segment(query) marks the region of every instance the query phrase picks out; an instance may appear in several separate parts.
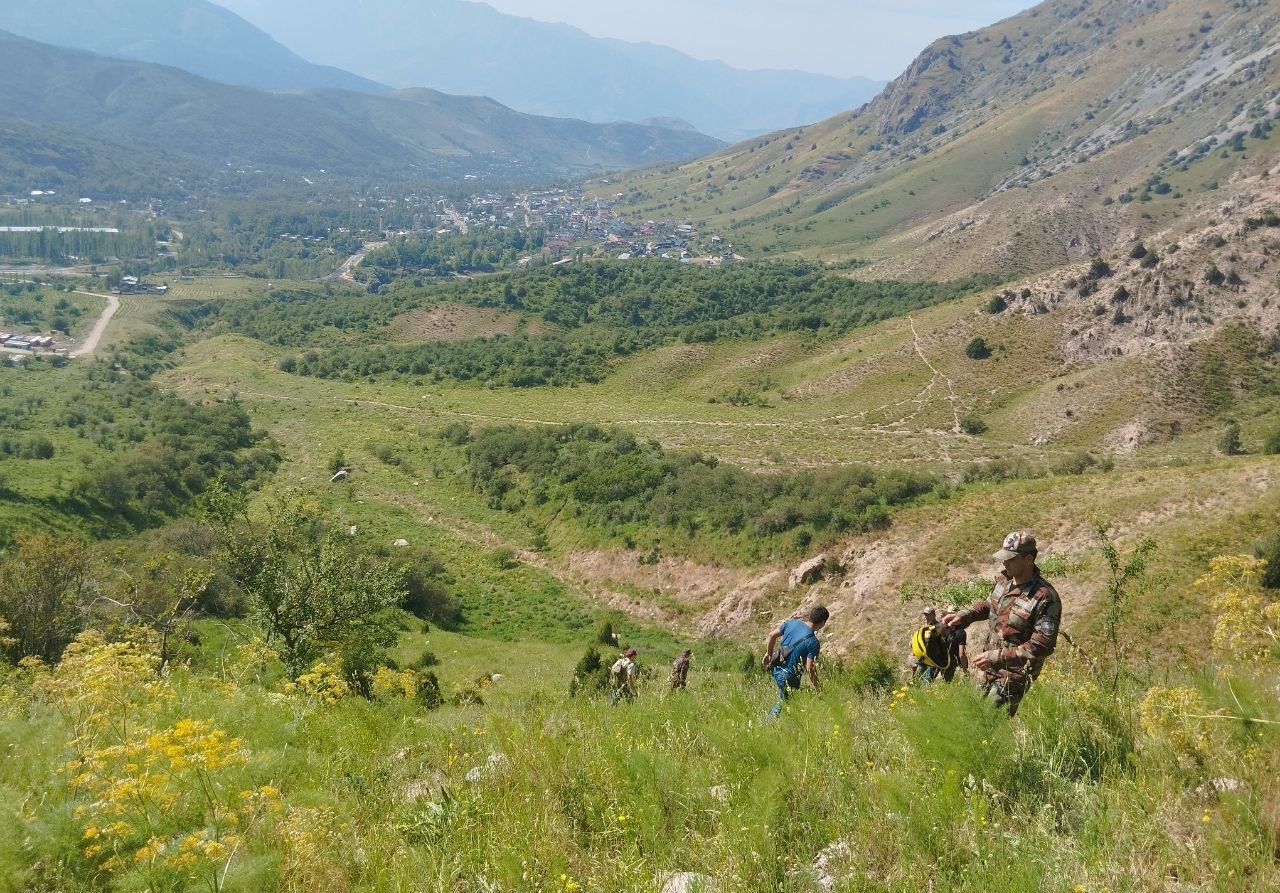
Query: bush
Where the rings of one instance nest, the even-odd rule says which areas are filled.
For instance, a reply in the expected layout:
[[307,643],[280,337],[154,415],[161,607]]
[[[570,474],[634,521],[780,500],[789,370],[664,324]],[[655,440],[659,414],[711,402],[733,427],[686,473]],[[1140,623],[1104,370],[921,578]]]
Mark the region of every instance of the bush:
[[1265,436],[1263,442],[1263,452],[1268,455],[1276,455],[1280,454],[1280,425]]
[[1078,451],[1060,459],[1051,466],[1052,473],[1056,475],[1078,475],[1083,473],[1098,464],[1097,459],[1089,453],[1084,451]]
[[608,682],[608,670],[597,647],[593,644],[586,651],[575,666],[569,689],[570,697],[583,693],[589,694],[602,692],[606,689]]
[[965,351],[967,357],[973,360],[983,360],[989,358],[992,353],[991,349],[983,337],[977,336],[972,339],[967,345]]
[[960,424],[962,431],[966,434],[976,436],[985,433],[988,429],[987,424],[979,417],[972,415],[967,415],[960,418]]
[[1241,441],[1241,431],[1238,422],[1230,422],[1223,431],[1218,440],[1217,446],[1219,451],[1222,455],[1229,456],[1241,455],[1245,452]]
[[894,688],[897,677],[896,663],[892,655],[882,648],[877,648],[859,659],[847,670],[847,679],[856,690],[863,693],[884,693]]
[[986,309],[989,314],[999,314],[1006,310],[1008,306],[1007,302],[1002,295],[997,294],[992,296],[987,303]]
[[619,638],[614,629],[612,622],[607,620],[601,622],[597,627],[595,637],[596,642],[610,647],[614,647],[619,643]]
[[1204,276],[1204,280],[1211,285],[1218,286],[1223,284],[1226,278],[1225,274],[1218,268],[1216,264],[1211,264]]

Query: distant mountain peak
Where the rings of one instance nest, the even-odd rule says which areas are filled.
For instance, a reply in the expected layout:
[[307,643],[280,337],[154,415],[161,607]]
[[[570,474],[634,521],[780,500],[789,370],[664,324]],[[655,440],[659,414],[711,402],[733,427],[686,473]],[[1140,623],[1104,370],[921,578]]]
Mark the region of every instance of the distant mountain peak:
[[[505,14],[487,5],[466,0],[274,0],[218,0],[308,58],[340,67],[397,87],[426,86],[447,92],[491,96],[510,107],[531,113],[579,118],[598,122],[679,118],[705,133],[728,139],[809,123],[864,103],[884,85],[866,78],[841,78],[795,71],[741,70],[717,61],[701,61],[668,47],[592,36],[572,26]],[[343,28],[315,28],[315,21],[340,21]]]

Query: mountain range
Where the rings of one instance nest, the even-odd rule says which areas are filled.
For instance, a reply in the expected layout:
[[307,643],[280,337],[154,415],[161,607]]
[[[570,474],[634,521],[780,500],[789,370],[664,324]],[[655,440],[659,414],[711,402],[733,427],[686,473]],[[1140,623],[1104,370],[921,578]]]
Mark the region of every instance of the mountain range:
[[335,88],[381,94],[390,93],[390,88],[339,69],[311,64],[229,10],[204,0],[6,0],[0,7],[0,29],[41,42],[121,58],[174,66],[218,82],[267,90],[296,90],[312,88]]
[[[175,187],[164,180],[197,180],[215,170],[268,179],[282,175],[389,181],[460,177],[465,171],[525,180],[577,175],[706,153],[719,143],[693,131],[635,124],[599,124],[521,114],[486,98],[452,96],[425,89],[399,91],[385,95],[322,88],[298,94],[276,94],[211,82],[179,69],[54,47],[0,31],[0,96],[0,178],[15,189],[32,184],[73,183],[91,185],[142,174],[138,188],[160,194]],[[121,167],[110,159],[129,160]]]
[[576,28],[504,14],[484,4],[457,0],[218,0],[310,60],[334,65],[395,87],[426,86],[452,93],[485,95],[528,113],[606,121],[678,117],[704,132],[727,140],[811,122],[864,104],[884,85],[866,78],[838,78],[796,71],[740,70],[719,62],[700,61],[666,47],[594,37]]

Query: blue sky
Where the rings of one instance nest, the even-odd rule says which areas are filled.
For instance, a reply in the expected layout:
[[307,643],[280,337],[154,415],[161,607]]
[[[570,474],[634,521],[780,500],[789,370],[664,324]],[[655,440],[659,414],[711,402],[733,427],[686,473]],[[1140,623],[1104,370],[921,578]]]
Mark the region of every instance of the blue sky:
[[1032,0],[484,0],[501,11],[547,21],[569,23],[597,36],[663,44],[702,59],[719,59],[743,68],[793,68],[843,76],[862,75],[886,80],[899,74],[922,48],[937,37],[968,31],[996,22],[1034,4]]

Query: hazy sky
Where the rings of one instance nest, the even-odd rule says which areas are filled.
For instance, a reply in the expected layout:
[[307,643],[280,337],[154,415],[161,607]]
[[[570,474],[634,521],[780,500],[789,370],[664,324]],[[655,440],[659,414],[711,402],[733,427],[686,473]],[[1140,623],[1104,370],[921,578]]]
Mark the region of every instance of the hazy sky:
[[997,21],[1035,4],[1036,0],[484,0],[504,12],[552,22],[566,22],[597,36],[663,44],[702,59],[719,59],[741,68],[793,68],[842,76],[861,75],[887,80],[899,74],[925,45],[941,36],[968,31]]

